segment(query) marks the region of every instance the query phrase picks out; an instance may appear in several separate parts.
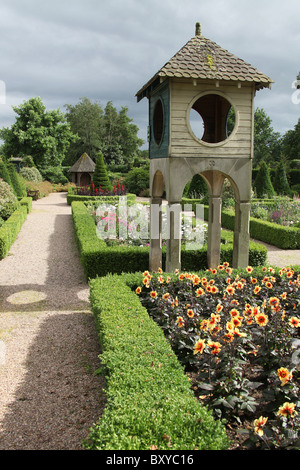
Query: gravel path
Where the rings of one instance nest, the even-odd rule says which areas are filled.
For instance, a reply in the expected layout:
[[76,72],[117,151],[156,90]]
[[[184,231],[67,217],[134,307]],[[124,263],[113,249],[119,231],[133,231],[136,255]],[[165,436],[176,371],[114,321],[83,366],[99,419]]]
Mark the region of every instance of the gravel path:
[[82,269],[74,236],[71,210],[66,201],[66,194],[54,193],[43,199],[33,202],[33,207],[7,257],[0,261],[0,450],[83,450],[82,442],[88,435],[90,427],[98,420],[105,405],[104,380],[100,375],[92,374],[100,365],[99,359],[100,349],[88,299],[89,291]]
[[268,249],[268,263],[272,266],[276,266],[280,268],[296,265],[300,265],[300,250],[284,250],[257,240],[254,241],[263,245]]

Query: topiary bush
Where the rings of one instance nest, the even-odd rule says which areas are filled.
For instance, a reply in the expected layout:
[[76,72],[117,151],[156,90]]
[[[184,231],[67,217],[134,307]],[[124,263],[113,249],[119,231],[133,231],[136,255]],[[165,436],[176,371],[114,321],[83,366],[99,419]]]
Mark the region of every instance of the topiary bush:
[[38,183],[43,181],[43,178],[40,172],[37,168],[31,167],[24,167],[20,170],[20,174],[25,180],[33,182]]
[[287,178],[286,169],[284,163],[281,161],[277,166],[276,168],[274,180],[273,185],[275,190],[278,195],[289,195],[290,193],[290,187]]
[[261,164],[254,182],[253,187],[255,191],[258,198],[263,198],[267,197],[270,198],[274,197],[276,193],[272,184],[270,176],[269,169],[266,163],[263,161]]
[[111,185],[109,179],[105,165],[103,156],[102,152],[97,153],[95,168],[93,176],[93,182],[95,186],[99,188],[100,187],[103,189],[110,189]]
[[0,157],[0,179],[4,180],[4,181],[10,185],[12,184],[11,181],[10,175],[8,170],[6,162]]
[[6,182],[4,180],[0,179],[0,217],[5,220],[7,220],[18,207],[19,205],[18,200],[13,191],[10,185]]
[[26,191],[25,186],[18,173],[17,172],[15,165],[13,163],[9,163],[7,166],[10,177],[12,187],[16,196],[19,198],[26,196]]

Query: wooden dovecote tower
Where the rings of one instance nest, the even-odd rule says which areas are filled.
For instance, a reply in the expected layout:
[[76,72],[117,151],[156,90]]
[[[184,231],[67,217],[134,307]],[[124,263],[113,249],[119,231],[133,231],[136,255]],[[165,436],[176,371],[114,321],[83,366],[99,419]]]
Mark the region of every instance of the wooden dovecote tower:
[[[197,22],[195,35],[137,92],[137,102],[147,96],[149,103],[149,141],[151,209],[161,204],[164,189],[170,210],[170,221],[166,268],[169,272],[181,267],[181,247],[180,224],[178,213],[181,209],[182,194],[187,183],[196,174],[201,174],[209,187],[208,251],[207,256],[209,267],[216,267],[220,262],[221,210],[221,194],[225,177],[231,182],[235,193],[235,220],[233,262],[233,267],[244,267],[248,266],[249,248],[249,226],[253,148],[254,108],[254,97],[257,90],[270,87],[272,80],[268,77],[207,38],[202,36],[200,24]],[[161,265],[161,235],[151,237],[150,252],[150,269],[157,270]],[[198,116],[203,126],[200,132],[195,129],[194,115]]]

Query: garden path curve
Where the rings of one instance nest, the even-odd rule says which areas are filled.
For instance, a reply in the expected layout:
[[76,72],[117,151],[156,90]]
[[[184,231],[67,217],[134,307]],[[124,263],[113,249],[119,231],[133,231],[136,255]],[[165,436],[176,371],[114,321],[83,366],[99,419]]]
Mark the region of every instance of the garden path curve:
[[284,250],[282,249],[257,240],[254,241],[263,245],[267,248],[268,252],[268,256],[267,260],[269,265],[274,266],[281,268],[291,266],[300,265],[300,250]]
[[102,389],[104,385],[102,376],[92,374],[99,366],[100,348],[88,299],[89,291],[81,265],[74,235],[71,208],[66,204],[66,193],[52,193],[47,197],[33,202],[33,207],[7,257],[0,261],[0,450],[82,450],[82,440],[87,438],[90,428],[100,416],[105,402]]

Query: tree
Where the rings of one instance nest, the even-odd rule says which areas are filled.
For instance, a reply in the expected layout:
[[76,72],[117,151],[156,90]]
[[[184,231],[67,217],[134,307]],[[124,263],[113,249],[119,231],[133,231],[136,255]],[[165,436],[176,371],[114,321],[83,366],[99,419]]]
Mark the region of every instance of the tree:
[[276,195],[275,194],[274,188],[272,184],[269,172],[269,169],[266,163],[267,162],[262,161],[259,169],[253,186],[256,192],[256,196],[259,198],[264,198],[266,197],[271,198]]
[[10,157],[12,155],[20,157],[32,155],[35,165],[41,172],[49,166],[59,167],[65,156],[71,142],[75,140],[76,136],[72,132],[69,124],[66,120],[65,115],[58,110],[47,111],[40,97],[32,98],[22,104],[23,105],[12,107],[17,115],[15,123],[9,128],[4,128],[0,130],[0,138],[4,139],[3,150],[5,155]]
[[104,190],[109,189],[111,185],[108,176],[106,169],[102,152],[101,151],[97,153],[95,169],[93,176],[93,182],[97,189],[98,188],[100,187]]
[[288,161],[289,162],[296,159],[300,159],[300,118],[294,128],[295,129],[288,130],[284,135],[282,141],[282,152],[284,156]]
[[128,117],[128,107],[122,107],[119,113],[111,101],[108,101],[104,110],[102,144],[101,148],[104,155],[105,164],[121,164],[126,163],[129,168],[134,159],[139,154],[139,147],[144,143],[142,139],[138,138],[138,127],[134,124],[132,119]]
[[83,153],[87,153],[95,162],[96,156],[100,149],[103,135],[103,110],[100,104],[97,102],[92,103],[88,98],[84,97],[75,105],[70,105],[66,104],[65,107],[67,110],[66,117],[71,127],[72,132],[78,136],[78,141],[71,144],[64,162],[65,165],[73,165]]
[[274,131],[271,125],[271,119],[267,115],[263,109],[258,108],[255,110],[254,121],[254,154],[253,163],[254,169],[263,160],[271,166],[275,165],[280,160],[281,148],[281,138],[280,133]]
[[277,166],[274,179],[273,186],[277,194],[282,195],[289,195],[290,193],[290,187],[287,178],[286,169],[284,164],[281,160]]
[[140,146],[144,143],[143,140],[138,138],[138,128],[128,116],[128,108],[124,107],[118,112],[113,105],[112,101],[108,101],[104,109],[98,102],[93,103],[87,98],[81,98],[80,102],[76,106],[68,105],[64,105],[67,109],[67,119],[71,126],[72,131],[78,135],[79,139],[76,145],[71,145],[64,163],[71,165],[85,152],[95,161],[97,153],[101,150],[103,154],[106,165],[110,165],[127,164],[129,168],[134,158],[138,155]]

